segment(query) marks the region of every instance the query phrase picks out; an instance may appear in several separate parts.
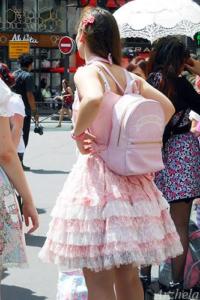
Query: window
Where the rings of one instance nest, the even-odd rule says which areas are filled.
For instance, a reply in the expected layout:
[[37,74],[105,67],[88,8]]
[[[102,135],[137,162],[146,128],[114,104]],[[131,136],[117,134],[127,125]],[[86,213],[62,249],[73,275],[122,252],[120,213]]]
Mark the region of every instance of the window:
[[66,0],[30,0],[26,1],[18,0],[0,0],[0,29],[4,28],[8,30],[22,30],[28,32],[42,32],[57,33],[66,32]]
[[39,0],[38,3],[38,28],[40,32],[65,32],[66,30],[66,1],[46,0]]
[[6,13],[6,29],[10,30],[14,30],[12,29],[18,30],[22,29],[23,21],[22,5],[22,1],[14,0],[7,0]]
[[24,23],[24,30],[26,30],[28,32],[36,32],[38,29],[37,11],[38,7],[37,5],[37,1],[35,0],[31,0],[27,1],[24,1],[23,9]]

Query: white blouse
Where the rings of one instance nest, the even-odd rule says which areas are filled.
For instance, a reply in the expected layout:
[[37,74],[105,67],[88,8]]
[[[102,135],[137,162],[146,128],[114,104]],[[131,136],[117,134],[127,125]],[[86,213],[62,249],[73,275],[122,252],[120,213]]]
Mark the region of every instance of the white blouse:
[[7,117],[11,116],[11,112],[9,112],[8,104],[9,104],[10,99],[12,95],[12,92],[9,87],[5,84],[3,80],[0,77],[0,116],[3,117]]

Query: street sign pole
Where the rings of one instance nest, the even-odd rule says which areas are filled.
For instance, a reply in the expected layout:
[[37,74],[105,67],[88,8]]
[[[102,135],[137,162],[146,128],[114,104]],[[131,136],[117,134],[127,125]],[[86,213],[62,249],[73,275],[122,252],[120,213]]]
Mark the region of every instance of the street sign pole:
[[64,77],[68,79],[67,80],[69,79],[69,71],[68,73],[69,65],[69,56],[72,52],[74,48],[74,42],[72,38],[68,36],[62,36],[60,40],[58,46],[61,53],[64,54]]
[[68,55],[64,55],[64,78],[68,79],[66,80],[69,81],[69,71],[68,73],[69,65],[69,56]]

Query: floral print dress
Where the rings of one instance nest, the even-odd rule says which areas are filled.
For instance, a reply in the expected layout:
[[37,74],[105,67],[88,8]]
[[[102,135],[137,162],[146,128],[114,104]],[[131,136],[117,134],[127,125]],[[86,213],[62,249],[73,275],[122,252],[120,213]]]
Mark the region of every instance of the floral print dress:
[[[175,108],[176,112],[166,127],[165,132],[171,133],[166,140],[164,133],[164,139],[165,141],[163,149],[163,160],[165,168],[156,174],[155,181],[156,185],[163,194],[165,198],[168,202],[181,201],[187,202],[200,197],[200,148],[198,140],[190,131],[191,123],[190,125],[189,114],[191,110],[193,110],[200,115],[200,96],[186,78],[179,76],[174,82],[174,86],[176,90],[173,101],[172,101]],[[153,86],[158,89],[162,80],[162,76],[161,72],[152,72],[148,78],[148,82]]]
[[[200,148],[198,139],[190,132],[185,133],[173,135],[167,142],[163,148],[163,160],[165,168],[157,173],[155,179],[156,185],[162,192],[164,196],[169,202],[180,201],[184,200],[187,201],[200,197]],[[190,110],[186,110],[184,118],[180,126],[184,126],[188,122]],[[173,116],[172,122],[176,123],[180,113],[178,113]]]
[[[22,222],[17,200],[15,194],[13,187],[3,169],[0,166],[0,270],[6,267],[22,267],[27,265],[27,259],[25,249],[25,243],[24,236],[22,230]],[[9,117],[8,108],[8,103],[11,96],[11,92],[9,88],[8,88],[0,78],[0,88],[1,92],[0,105],[0,117]]]

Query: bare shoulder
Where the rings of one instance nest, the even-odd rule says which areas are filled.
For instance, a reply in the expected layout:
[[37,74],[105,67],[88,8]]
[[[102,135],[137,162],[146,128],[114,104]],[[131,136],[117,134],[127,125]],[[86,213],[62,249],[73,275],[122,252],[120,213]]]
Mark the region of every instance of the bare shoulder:
[[141,77],[134,73],[130,72],[128,72],[129,74],[132,78],[141,82],[145,82],[145,80]]
[[79,81],[84,79],[85,80],[91,78],[98,77],[98,70],[95,66],[91,65],[86,66],[80,67],[79,67],[75,74],[74,78],[75,84],[79,82]]

